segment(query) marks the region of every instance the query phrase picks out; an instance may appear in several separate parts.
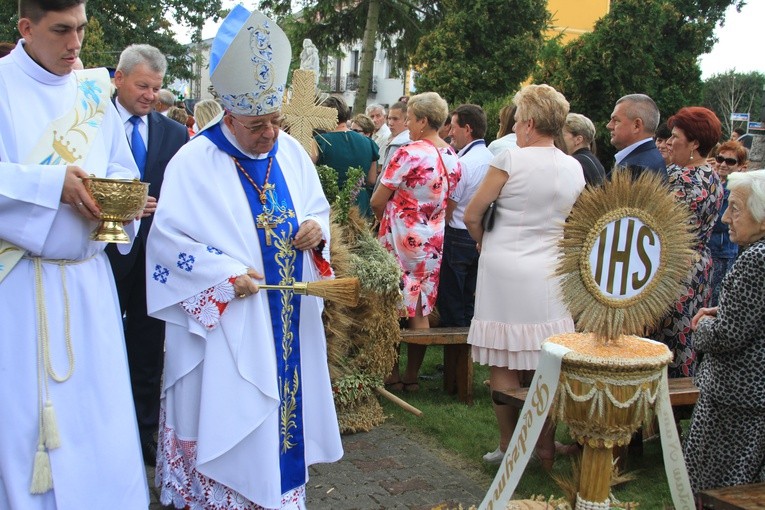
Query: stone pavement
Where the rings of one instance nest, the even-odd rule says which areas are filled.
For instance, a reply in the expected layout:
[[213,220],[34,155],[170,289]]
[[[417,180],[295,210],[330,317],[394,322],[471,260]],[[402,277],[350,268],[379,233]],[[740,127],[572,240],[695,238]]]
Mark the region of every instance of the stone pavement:
[[[415,436],[401,426],[389,421],[369,432],[342,436],[345,454],[338,463],[316,465],[309,468],[310,478],[307,485],[307,506],[309,510],[375,510],[404,509],[421,510],[457,508],[460,503],[464,508],[479,504],[488,489],[491,481],[487,475],[460,464],[436,445],[428,444],[428,439]],[[157,501],[157,490],[151,487],[152,501],[151,510],[158,510],[162,508]],[[153,485],[154,470],[150,468],[147,472],[150,486]]]

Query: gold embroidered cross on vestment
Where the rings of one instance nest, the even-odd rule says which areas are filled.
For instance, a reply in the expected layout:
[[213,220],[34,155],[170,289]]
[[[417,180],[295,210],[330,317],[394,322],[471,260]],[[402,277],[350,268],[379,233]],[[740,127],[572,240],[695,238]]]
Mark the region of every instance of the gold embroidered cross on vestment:
[[264,230],[266,243],[267,247],[272,245],[272,235],[274,235],[274,230],[278,224],[274,219],[272,215],[268,212],[265,211],[256,217],[256,227]]

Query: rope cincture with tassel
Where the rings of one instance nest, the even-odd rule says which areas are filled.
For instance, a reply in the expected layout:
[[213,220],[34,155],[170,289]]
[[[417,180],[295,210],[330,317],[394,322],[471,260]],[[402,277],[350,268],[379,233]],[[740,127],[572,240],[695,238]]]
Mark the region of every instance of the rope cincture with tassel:
[[48,451],[60,447],[61,441],[53,405],[50,398],[48,386],[48,377],[59,383],[66,382],[74,372],[75,362],[71,336],[69,299],[66,289],[66,282],[65,263],[53,260],[45,261],[59,265],[62,283],[65,312],[65,340],[68,362],[68,372],[63,376],[58,375],[53,368],[50,353],[47,314],[43,281],[42,258],[34,257],[37,311],[38,367],[38,407],[39,411],[38,426],[38,439],[37,450],[34,457],[32,479],[30,487],[30,494],[43,494],[53,489],[52,470]]
[[258,285],[259,289],[268,290],[292,290],[295,294],[316,296],[327,300],[334,301],[347,306],[354,307],[358,305],[360,290],[360,284],[358,278],[353,277],[349,278],[341,278],[313,281],[315,282],[297,282],[292,285]]

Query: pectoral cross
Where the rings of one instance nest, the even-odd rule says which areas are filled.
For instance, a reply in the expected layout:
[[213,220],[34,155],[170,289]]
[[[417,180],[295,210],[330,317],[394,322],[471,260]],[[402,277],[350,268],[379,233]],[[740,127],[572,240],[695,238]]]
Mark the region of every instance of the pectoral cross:
[[256,227],[259,229],[263,229],[265,234],[266,244],[267,246],[271,246],[272,242],[271,238],[274,233],[274,229],[277,225],[277,223],[273,221],[273,219],[271,215],[264,212],[260,214],[256,217]]

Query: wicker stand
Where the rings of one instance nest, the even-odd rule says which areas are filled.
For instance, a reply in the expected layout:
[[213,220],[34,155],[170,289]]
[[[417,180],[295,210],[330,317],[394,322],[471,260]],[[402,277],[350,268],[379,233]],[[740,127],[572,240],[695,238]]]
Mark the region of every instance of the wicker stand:
[[671,354],[666,346],[634,336],[622,336],[606,345],[590,334],[566,334],[552,337],[547,341],[567,347],[572,350],[563,357],[559,387],[554,408],[558,418],[567,424],[573,437],[584,446],[576,509],[608,509],[614,446],[628,444],[634,432],[644,423],[652,419],[659,383],[665,367],[671,360]]

